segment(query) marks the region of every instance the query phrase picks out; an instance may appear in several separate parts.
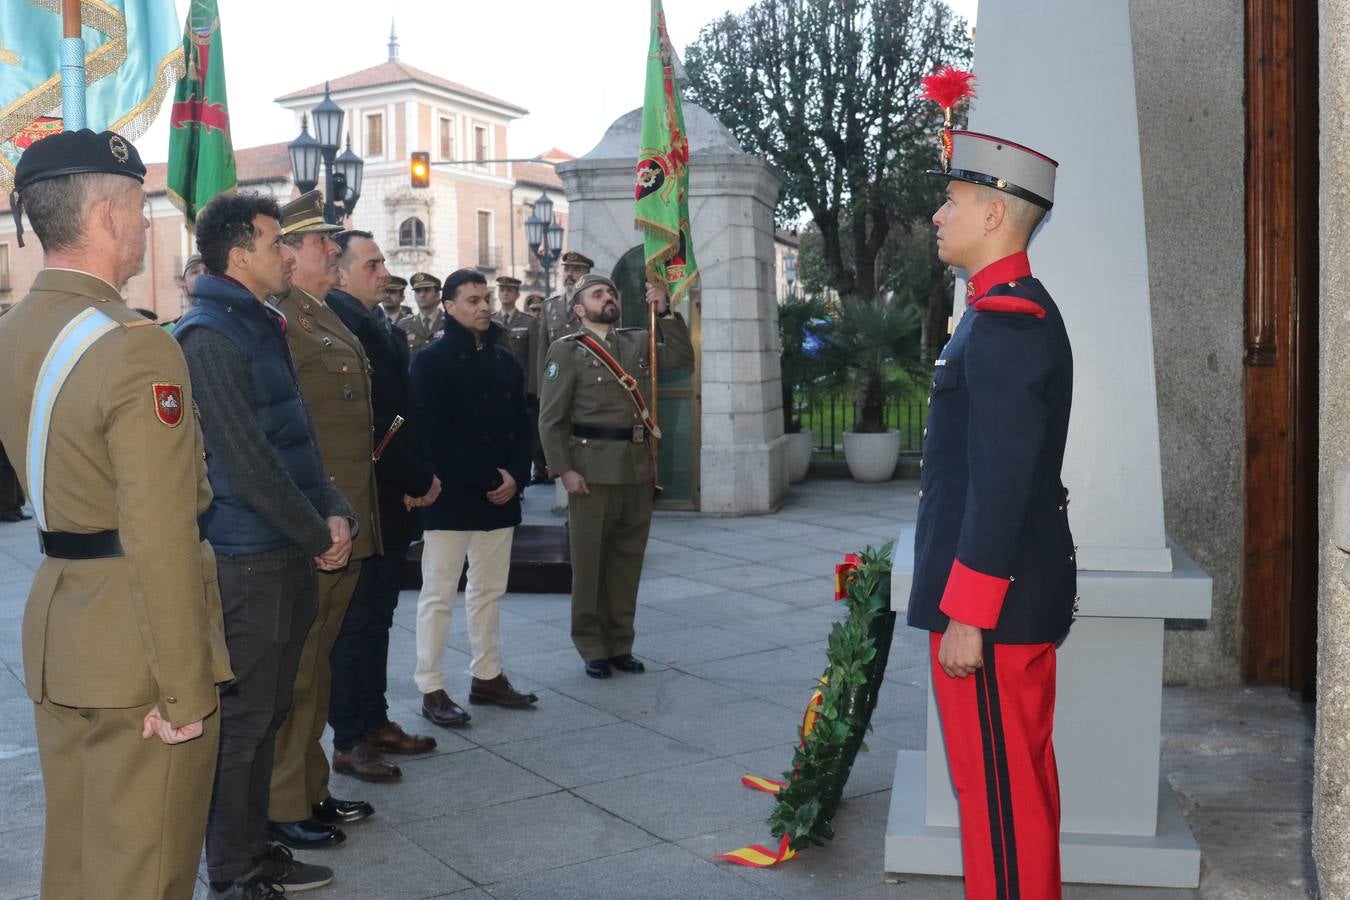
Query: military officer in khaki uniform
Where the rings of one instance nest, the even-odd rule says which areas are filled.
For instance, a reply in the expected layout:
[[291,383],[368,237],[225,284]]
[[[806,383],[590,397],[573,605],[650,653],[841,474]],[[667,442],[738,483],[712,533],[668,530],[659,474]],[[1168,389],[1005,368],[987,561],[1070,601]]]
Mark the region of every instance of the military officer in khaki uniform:
[[54,898],[189,898],[193,893],[211,793],[219,732],[216,683],[230,681],[213,552],[198,534],[196,519],[212,499],[185,360],[174,339],[126,306],[119,288],[143,266],[147,223],[142,213],[144,168],[134,147],[113,132],[83,130],[50,136],[26,150],[15,171],[18,200],[43,246],[46,261],[29,294],[0,320],[0,435],[32,500],[46,558],[31,587],[23,625],[24,680],[34,707],[46,802],[42,896]]
[[510,276],[500,276],[496,279],[501,308],[492,319],[505,329],[508,346],[525,374],[525,384],[527,411],[532,431],[534,473],[531,480],[532,484],[545,482],[546,464],[539,444],[537,431],[538,409],[537,371],[535,346],[539,341],[539,322],[534,316],[518,308],[521,280]]
[[329,656],[359,578],[362,559],[381,552],[372,452],[373,419],[367,358],[360,342],[324,302],[328,292],[337,286],[339,249],[329,236],[342,228],[324,222],[322,193],[313,190],[282,207],[282,238],[297,257],[291,290],[276,304],[287,320],[286,335],[325,471],[354,508],[357,521],[349,564],[342,570],[318,573],[318,610],[302,650],[290,714],[278,732],[269,803],[269,836],[297,850],[341,843],[345,836],[337,825],[361,820],[374,812],[367,802],[334,799],[328,792],[329,762],[320,740],[327,722],[331,680]]
[[391,274],[386,285],[384,296],[379,304],[381,310],[391,324],[396,324],[412,314],[412,310],[404,303],[406,289],[408,285],[407,279]]
[[[550,471],[558,474],[567,492],[572,567],[572,638],[591,678],[609,678],[614,667],[631,673],[645,670],[632,653],[636,599],[652,512],[653,479],[647,443],[650,433],[636,397],[620,384],[619,377],[582,339],[589,336],[635,381],[643,397],[651,397],[648,330],[615,328],[619,318],[618,294],[613,282],[600,275],[585,275],[575,287],[573,310],[581,321],[580,330],[553,343],[549,350],[540,389],[540,435]],[[649,286],[646,299],[658,311],[658,362],[661,370],[688,368],[694,364],[694,352],[687,326],[681,317],[670,313],[665,293]]]
[[594,267],[593,260],[576,251],[568,251],[561,256],[562,274],[561,291],[544,300],[538,316],[539,326],[539,336],[534,355],[534,363],[536,382],[542,375],[548,351],[552,342],[565,335],[575,332],[580,325],[580,321],[573,310],[572,299],[576,284]]
[[411,357],[415,355],[428,344],[442,336],[445,326],[445,315],[440,303],[441,280],[435,276],[424,272],[418,272],[413,275],[410,281],[418,308],[417,312],[399,322],[400,327],[406,332]]

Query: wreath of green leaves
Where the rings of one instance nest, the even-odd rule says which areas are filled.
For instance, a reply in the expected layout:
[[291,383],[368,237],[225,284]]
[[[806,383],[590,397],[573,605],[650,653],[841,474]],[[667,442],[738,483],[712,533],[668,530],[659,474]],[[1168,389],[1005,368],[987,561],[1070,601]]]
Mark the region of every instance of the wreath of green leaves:
[[768,822],[776,839],[787,835],[790,848],[800,851],[810,844],[822,845],[834,836],[833,819],[858,750],[867,750],[864,741],[887,663],[896,616],[890,608],[890,579],[893,542],[878,550],[870,547],[860,553],[861,564],[847,575],[845,601],[849,611],[846,619],[833,623],[828,643],[827,665],[819,686],[822,695],[815,725],[795,751],[792,770],[783,774],[788,784],[781,789]]

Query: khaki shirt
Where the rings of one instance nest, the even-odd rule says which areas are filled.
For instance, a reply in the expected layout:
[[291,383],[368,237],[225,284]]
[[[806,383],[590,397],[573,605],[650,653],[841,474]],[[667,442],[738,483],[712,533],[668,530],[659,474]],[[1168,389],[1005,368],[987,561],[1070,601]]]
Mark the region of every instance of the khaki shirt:
[[373,462],[373,412],[371,403],[370,366],[362,345],[327,304],[294,287],[276,304],[287,319],[286,335],[299,380],[302,397],[310,413],[316,440],[326,474],[349,501],[358,520],[350,558],[356,560],[383,553]]
[[[203,719],[217,708],[216,683],[232,680],[225,644],[214,553],[198,535],[197,518],[211,502],[203,445],[184,356],[171,335],[128,308],[114,287],[89,273],[47,268],[39,273],[29,294],[0,320],[0,437],[27,492],[30,486],[26,449],[32,398],[41,363],[63,327],[91,306],[123,325],[94,342],[72,371],[51,410],[44,493],[48,529],[86,534],[117,528],[125,556],[90,560],[43,559],[31,586],[22,629],[24,676],[30,699],[86,708],[128,708],[154,703],[175,728]],[[177,406],[160,406],[163,396],[174,396]]]
[[503,311],[495,314],[492,319],[505,329],[505,344],[511,351],[524,372],[525,378],[525,392],[527,396],[537,396],[537,373],[535,345],[538,343],[539,323],[535,317],[519,309],[515,309],[509,315]]
[[445,317],[444,310],[438,306],[431,315],[428,322],[420,311],[398,321],[397,324],[406,332],[410,354],[414,356],[429,343],[440,338],[444,331],[445,325]]
[[[651,478],[650,461],[646,444],[609,439],[580,438],[572,434],[573,423],[608,428],[631,429],[643,423],[630,395],[574,336],[556,340],[549,349],[540,388],[539,436],[550,472],[559,474],[574,469],[588,481],[600,484],[643,483]],[[626,372],[636,378],[644,397],[651,398],[648,331],[644,329],[611,329],[605,337],[586,331],[601,341]],[[691,367],[696,360],[688,329],[683,318],[678,315],[658,320],[658,363],[662,371]]]
[[534,374],[537,387],[541,385],[548,352],[553,342],[562,337],[576,332],[580,327],[580,319],[573,313],[570,300],[572,291],[568,290],[546,299],[540,309],[540,313],[537,319],[539,326],[538,338],[534,350]]

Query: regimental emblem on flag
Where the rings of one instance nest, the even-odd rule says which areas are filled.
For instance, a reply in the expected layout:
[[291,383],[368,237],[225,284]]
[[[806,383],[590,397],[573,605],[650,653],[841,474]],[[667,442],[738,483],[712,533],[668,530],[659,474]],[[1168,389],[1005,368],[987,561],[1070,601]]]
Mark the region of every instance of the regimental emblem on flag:
[[171,428],[178,426],[182,421],[184,412],[183,405],[182,386],[178,384],[164,383],[153,383],[152,390],[154,399],[156,416],[165,425]]
[[182,40],[187,72],[178,82],[170,114],[170,153],[168,165],[167,192],[171,200],[183,213],[191,228],[200,209],[216,195],[234,189],[237,179],[231,139],[220,21],[216,0],[191,0]]

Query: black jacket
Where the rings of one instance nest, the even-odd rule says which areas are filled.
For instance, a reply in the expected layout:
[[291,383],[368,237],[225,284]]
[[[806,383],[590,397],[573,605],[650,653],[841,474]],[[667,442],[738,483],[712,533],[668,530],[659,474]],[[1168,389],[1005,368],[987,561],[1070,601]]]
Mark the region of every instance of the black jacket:
[[924,448],[912,586],[908,612],[909,625],[933,631],[945,631],[949,617],[985,629],[986,640],[1005,643],[1056,642],[1068,632],[1075,612],[1076,567],[1074,543],[1068,524],[1066,491],[1060,479],[1069,421],[1073,375],[1071,349],[1059,311],[1040,282],[1031,277],[1024,253],[989,265],[971,279],[969,306],[935,366]]
[[[427,530],[490,530],[517,526],[521,520],[521,492],[528,481],[533,447],[525,403],[523,372],[509,349],[497,342],[503,330],[494,323],[482,337],[481,346],[476,344],[473,334],[447,316],[444,336],[426,347],[413,358],[412,374],[423,445],[443,486],[438,501],[422,511],[422,525]],[[511,502],[494,507],[485,495],[503,482],[497,469],[506,469],[519,487]]]
[[395,544],[394,536],[411,534],[418,526],[418,512],[407,510],[403,502],[404,496],[421,497],[430,489],[433,477],[431,465],[424,457],[419,435],[412,385],[407,366],[407,342],[404,333],[391,323],[385,332],[374,317],[384,315],[380,310],[370,312],[355,298],[343,291],[329,292],[326,301],[360,342],[370,363],[371,399],[373,410],[372,446],[377,447],[388,431],[396,415],[401,415],[405,422],[386,447],[375,467],[381,527],[390,546]]

